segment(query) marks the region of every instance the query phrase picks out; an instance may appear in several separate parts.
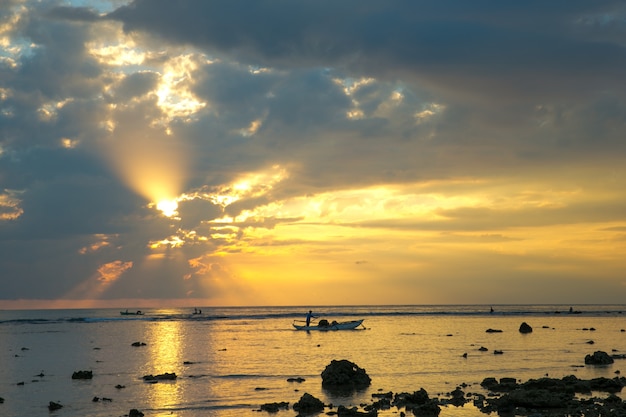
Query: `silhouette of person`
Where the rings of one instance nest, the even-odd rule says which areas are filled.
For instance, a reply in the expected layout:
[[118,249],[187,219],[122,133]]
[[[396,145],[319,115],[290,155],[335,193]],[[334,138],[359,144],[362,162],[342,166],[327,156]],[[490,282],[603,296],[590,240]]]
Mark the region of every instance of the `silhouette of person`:
[[316,316],[313,316],[312,310],[309,310],[309,311],[306,316],[306,326],[308,327],[310,325],[311,319],[315,317]]

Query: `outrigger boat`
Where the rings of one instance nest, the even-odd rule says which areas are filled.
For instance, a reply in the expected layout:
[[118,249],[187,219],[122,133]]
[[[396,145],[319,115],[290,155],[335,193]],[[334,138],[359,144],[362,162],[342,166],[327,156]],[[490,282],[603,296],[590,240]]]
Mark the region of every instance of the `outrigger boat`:
[[323,319],[316,323],[312,323],[307,326],[304,321],[300,320],[295,320],[293,323],[294,328],[297,330],[353,330],[362,325],[363,319],[350,321],[340,322],[332,321],[334,322],[329,322]]
[[131,311],[125,310],[127,311],[120,311],[120,314],[123,315],[143,315],[144,313],[140,310],[135,311]]

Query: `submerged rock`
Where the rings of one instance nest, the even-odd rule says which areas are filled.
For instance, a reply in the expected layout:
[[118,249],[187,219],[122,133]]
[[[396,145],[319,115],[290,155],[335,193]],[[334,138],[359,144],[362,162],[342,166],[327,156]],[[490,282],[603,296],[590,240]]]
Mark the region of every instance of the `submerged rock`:
[[48,407],[49,411],[54,411],[62,408],[64,406],[60,404],[52,401],[50,401]]
[[519,332],[524,334],[531,333],[533,330],[531,326],[525,322],[524,322],[520,325]]
[[604,351],[597,351],[592,354],[586,355],[584,360],[585,364],[598,365],[605,365],[614,363],[614,359]]
[[93,377],[93,372],[91,371],[77,371],[72,374],[72,379],[92,379]]
[[143,376],[143,380],[147,382],[152,382],[166,380],[176,380],[178,376],[174,373],[162,373],[164,374],[152,375],[153,374]]
[[394,398],[393,405],[399,408],[404,407],[408,411],[412,411],[415,416],[438,416],[441,410],[436,399],[430,399],[427,392],[423,387],[420,390],[413,393],[404,393],[396,394]]
[[337,408],[337,415],[340,417],[358,417],[377,416],[377,409],[372,409],[368,411],[359,411],[357,407],[348,408],[342,405]]
[[289,402],[276,402],[272,403],[267,403],[260,406],[261,411],[266,411],[272,413],[276,413],[281,409],[288,410],[289,406]]

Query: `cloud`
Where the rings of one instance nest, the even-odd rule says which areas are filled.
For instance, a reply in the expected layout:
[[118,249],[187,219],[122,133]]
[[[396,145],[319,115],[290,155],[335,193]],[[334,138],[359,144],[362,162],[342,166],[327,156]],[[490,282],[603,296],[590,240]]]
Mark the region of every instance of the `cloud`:
[[586,291],[596,274],[616,296],[625,294],[619,280],[624,226],[624,140],[625,7],[619,1],[532,1],[521,4],[452,1],[245,1],[212,2],[149,0],[94,2],[45,2],[14,0],[0,10],[0,264],[7,277],[3,298],[204,299],[213,303],[278,302],[276,287],[305,295],[289,301],[314,304],[320,281],[334,279],[337,288],[348,289],[362,281],[358,303],[391,300],[428,303],[428,293],[445,302],[445,289],[480,276],[481,265],[490,264],[483,283],[505,294],[512,286],[499,280],[509,272],[512,279],[549,279],[553,297],[568,274]]

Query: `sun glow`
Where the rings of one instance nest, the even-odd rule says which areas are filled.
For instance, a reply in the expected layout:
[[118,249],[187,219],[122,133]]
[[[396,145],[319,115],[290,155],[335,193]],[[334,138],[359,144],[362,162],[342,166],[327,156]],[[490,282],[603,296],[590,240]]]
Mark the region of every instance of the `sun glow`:
[[161,200],[156,204],[156,208],[161,211],[164,215],[168,217],[172,217],[179,213],[177,213],[178,206],[178,202],[175,200]]

